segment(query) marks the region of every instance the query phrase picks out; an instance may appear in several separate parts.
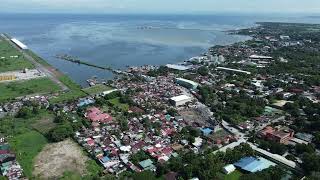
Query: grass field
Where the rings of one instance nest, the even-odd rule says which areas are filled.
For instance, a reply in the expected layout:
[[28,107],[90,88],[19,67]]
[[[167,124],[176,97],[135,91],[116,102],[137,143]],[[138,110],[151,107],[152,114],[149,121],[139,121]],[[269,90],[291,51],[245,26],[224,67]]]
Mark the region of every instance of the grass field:
[[38,119],[33,123],[32,123],[31,127],[37,131],[44,135],[46,134],[52,129],[56,126],[56,122],[55,124],[54,121],[55,116],[53,114],[49,114],[49,112],[47,115],[42,117]]
[[240,171],[236,170],[235,171],[229,174],[224,177],[224,180],[238,180],[242,174]]
[[63,75],[58,78],[62,83],[63,83],[70,88],[70,91],[59,95],[60,96],[50,99],[51,104],[52,103],[57,103],[71,101],[79,98],[84,97],[86,96],[86,92],[85,94],[81,89],[81,86],[80,86],[73,81],[67,76],[65,75]]
[[10,145],[16,153],[18,162],[21,164],[27,177],[32,177],[32,173],[33,169],[34,159],[36,156],[42,149],[47,143],[46,139],[43,135],[36,131],[31,131],[18,135],[9,140]]
[[8,139],[10,145],[12,149],[15,153],[17,157],[18,162],[20,163],[23,168],[25,173],[28,178],[31,178],[33,169],[34,159],[42,149],[47,143],[45,136],[33,129],[33,125],[34,125],[40,122],[44,119],[49,119],[54,118],[52,114],[45,110],[40,110],[39,114],[35,115],[28,119],[8,117],[1,119],[0,128],[0,133],[10,137]]
[[125,111],[128,111],[129,107],[129,105],[128,104],[124,104],[119,101],[120,98],[113,98],[115,99],[110,99],[109,102],[113,104],[115,106]]
[[105,91],[106,91],[114,89],[110,87],[102,84],[99,84],[97,85],[83,89],[84,92],[90,95],[93,95],[101,93]]
[[[17,70],[21,70],[25,68],[29,68],[30,69],[34,68],[34,66],[30,61],[26,60],[22,54],[18,50],[11,46],[7,41],[2,38],[0,38],[0,72],[12,71]],[[9,56],[18,56],[18,58],[12,58]],[[4,58],[4,59],[2,58],[3,56]]]
[[43,94],[41,93],[47,93],[56,92],[60,90],[59,86],[49,79],[47,78],[43,78],[39,79],[33,79],[33,80],[5,83],[0,83],[0,102],[4,102],[14,98],[37,93]]

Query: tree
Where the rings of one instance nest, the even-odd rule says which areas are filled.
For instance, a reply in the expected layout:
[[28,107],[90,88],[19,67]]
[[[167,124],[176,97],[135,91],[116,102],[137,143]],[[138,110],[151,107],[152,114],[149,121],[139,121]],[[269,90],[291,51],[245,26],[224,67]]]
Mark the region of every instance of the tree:
[[153,173],[151,171],[147,170],[148,171],[144,171],[139,173],[134,173],[132,176],[133,180],[157,180],[157,179]]
[[25,106],[23,107],[18,111],[17,116],[19,118],[27,119],[33,117],[33,115],[32,111],[29,107]]
[[130,162],[131,160],[134,164],[138,164],[139,162],[150,158],[144,151],[141,150],[139,151],[135,154],[132,154],[130,157]]
[[297,154],[310,153],[311,153],[315,152],[315,148],[310,144],[298,144],[295,146],[295,150]]
[[317,147],[320,147],[320,131],[318,131],[315,135],[314,139],[314,143],[315,143]]
[[175,116],[177,114],[177,110],[173,108],[171,108],[167,110],[167,113],[172,116]]
[[315,172],[320,171],[320,156],[317,155],[313,153],[305,153],[302,158],[302,160],[303,162],[301,167],[309,174],[313,172]]
[[203,76],[207,76],[209,73],[209,69],[207,67],[203,66],[199,67],[201,68],[198,68],[197,72],[201,75]]
[[49,139],[53,141],[54,142],[58,142],[63,140],[69,137],[73,134],[73,130],[71,126],[69,124],[65,124],[63,125],[59,125],[51,130],[49,133]]

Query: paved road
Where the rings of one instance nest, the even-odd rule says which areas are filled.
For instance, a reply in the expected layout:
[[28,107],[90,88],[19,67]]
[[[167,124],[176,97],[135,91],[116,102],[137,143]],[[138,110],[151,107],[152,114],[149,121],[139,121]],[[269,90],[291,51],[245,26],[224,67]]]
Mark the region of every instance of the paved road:
[[54,82],[59,85],[63,92],[64,91],[69,91],[69,88],[59,80],[57,78],[54,74],[54,73],[50,71],[44,66],[36,61],[36,60],[23,50],[18,47],[13,43],[11,41],[8,37],[3,34],[0,35],[6,40],[14,47],[20,52],[24,55],[24,57],[30,61],[32,63],[33,63],[36,68],[46,74],[48,78],[49,78]]
[[235,135],[240,137],[240,139],[236,142],[234,142],[225,146],[214,152],[215,153],[220,151],[221,152],[226,152],[227,149],[232,149],[238,146],[242,143],[246,143],[250,145],[252,149],[259,153],[264,155],[275,161],[283,164],[294,169],[295,169],[300,172],[302,171],[298,164],[296,162],[292,161],[291,161],[280,155],[271,153],[265,150],[258,147],[252,143],[248,142],[245,138],[244,134],[235,128],[231,127],[227,122],[223,121],[222,122],[222,126],[228,130]]

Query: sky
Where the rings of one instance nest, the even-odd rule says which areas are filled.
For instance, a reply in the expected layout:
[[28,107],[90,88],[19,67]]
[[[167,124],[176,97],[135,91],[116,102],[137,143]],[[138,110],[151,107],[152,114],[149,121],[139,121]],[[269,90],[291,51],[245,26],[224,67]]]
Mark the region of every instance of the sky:
[[50,13],[123,13],[166,13],[193,14],[199,13],[210,14],[227,12],[250,13],[316,13],[320,12],[320,0],[0,0],[1,12],[37,13],[41,13],[45,12]]

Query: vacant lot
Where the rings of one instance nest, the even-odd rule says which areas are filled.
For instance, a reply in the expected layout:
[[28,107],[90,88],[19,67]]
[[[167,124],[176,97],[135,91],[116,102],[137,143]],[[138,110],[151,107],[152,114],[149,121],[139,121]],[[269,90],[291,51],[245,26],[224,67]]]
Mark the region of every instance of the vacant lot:
[[[0,72],[3,72],[17,70],[21,70],[25,68],[32,69],[30,68],[34,68],[34,66],[30,61],[26,60],[22,54],[23,53],[21,53],[13,47],[6,41],[1,38],[0,39]],[[16,57],[9,57],[11,56],[18,56]]]
[[88,94],[93,95],[101,93],[105,91],[107,91],[112,89],[114,89],[110,87],[102,84],[99,84],[97,85],[83,89],[83,91],[87,93]]
[[85,156],[82,150],[76,143],[69,139],[58,143],[48,144],[38,155],[35,160],[34,170],[33,175],[41,179],[55,179],[64,175],[65,172],[73,172],[82,175],[86,174],[86,163],[89,158]]
[[117,107],[123,110],[124,111],[128,111],[129,107],[129,105],[128,104],[124,104],[120,102],[120,98],[116,98],[108,100],[112,105],[113,103],[113,106]]
[[46,134],[52,129],[56,126],[56,123],[54,123],[54,117],[56,117],[52,114],[50,114],[48,113],[47,115],[41,118],[34,122],[31,126],[33,128],[44,135]]
[[47,78],[42,78],[40,79],[36,79],[24,81],[5,83],[0,83],[0,102],[6,101],[14,98],[32,94],[40,93],[40,94],[44,93],[48,93],[55,92],[59,90],[60,90],[59,86],[49,79]]

